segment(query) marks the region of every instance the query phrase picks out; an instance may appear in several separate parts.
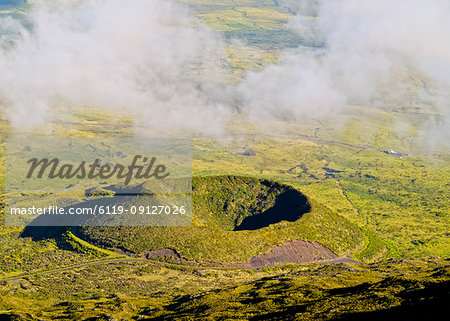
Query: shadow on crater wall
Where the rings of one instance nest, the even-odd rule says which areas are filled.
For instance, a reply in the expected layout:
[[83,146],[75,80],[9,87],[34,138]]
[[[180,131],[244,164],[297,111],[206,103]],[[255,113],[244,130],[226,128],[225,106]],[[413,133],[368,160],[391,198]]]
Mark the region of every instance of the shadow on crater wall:
[[242,222],[242,223],[235,227],[234,231],[247,230],[254,230],[269,226],[269,225],[285,221],[294,222],[310,211],[311,207],[306,197],[302,193],[292,188],[290,188],[276,197],[275,205],[259,214],[246,217]]
[[[290,186],[267,180],[247,177],[229,176],[220,176],[216,177],[198,178],[193,179],[194,186],[201,186],[192,193],[206,196],[202,198],[197,196],[197,206],[203,206],[204,210],[195,214],[208,213],[204,216],[205,220],[209,218],[211,213],[217,216],[212,218],[219,222],[225,222],[223,229],[236,231],[249,230],[257,230],[284,221],[293,222],[298,220],[306,213],[311,212],[311,206],[306,196]],[[67,226],[108,226],[107,216],[103,215],[55,215],[50,214],[39,216],[24,229],[21,237],[32,237],[35,241],[49,238],[56,238],[65,232]],[[91,200],[68,206],[74,208],[92,208],[105,206],[121,205],[125,208],[140,205],[149,205],[149,198],[130,196],[126,195],[119,198],[108,197]],[[158,224],[136,224],[134,226],[144,226],[150,229]],[[206,206],[213,203],[216,207],[210,208]],[[146,203],[137,204],[138,199]],[[115,219],[120,221],[120,216]],[[151,202],[157,202],[156,198]],[[211,212],[214,208],[216,212]]]
[[24,238],[29,237],[34,241],[40,241],[48,239],[56,239],[60,238],[63,233],[67,230],[67,227],[55,226],[37,226],[29,225],[24,228],[24,229],[19,236]]

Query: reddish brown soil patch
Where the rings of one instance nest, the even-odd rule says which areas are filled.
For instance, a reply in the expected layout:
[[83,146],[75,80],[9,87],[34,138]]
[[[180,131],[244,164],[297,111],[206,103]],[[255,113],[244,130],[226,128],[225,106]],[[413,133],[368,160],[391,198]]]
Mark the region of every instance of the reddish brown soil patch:
[[288,242],[282,245],[278,245],[273,247],[266,253],[254,256],[250,258],[249,263],[252,267],[259,267],[272,266],[283,263],[304,263],[322,260],[332,260],[338,258],[338,255],[317,241],[312,242],[299,240]]
[[160,260],[164,262],[180,263],[201,266],[211,266],[219,268],[240,268],[255,269],[267,267],[272,267],[289,263],[310,263],[314,262],[335,263],[360,263],[348,257],[340,257],[328,248],[317,241],[312,242],[300,240],[294,240],[281,245],[274,246],[266,253],[251,257],[249,261],[245,263],[238,263],[223,265],[219,263],[209,262],[199,262],[191,261],[179,254],[175,249],[169,248],[165,248],[154,250],[145,251],[141,256],[145,259],[153,259]]

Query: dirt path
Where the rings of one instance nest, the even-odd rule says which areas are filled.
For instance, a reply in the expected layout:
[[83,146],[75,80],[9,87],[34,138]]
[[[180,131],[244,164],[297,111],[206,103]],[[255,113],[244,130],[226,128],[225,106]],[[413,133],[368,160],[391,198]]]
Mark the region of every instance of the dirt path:
[[140,262],[147,261],[144,259],[137,259],[127,258],[125,259],[120,259],[101,261],[82,264],[59,269],[52,270],[33,273],[29,273],[25,274],[15,277],[3,279],[0,279],[0,282],[5,282],[3,281],[12,282],[17,281],[24,278],[28,277],[44,275],[52,274],[71,270],[84,267],[97,265],[104,264],[116,263],[127,262]]
[[[0,279],[0,282],[10,282],[14,283],[22,279],[29,277],[47,275],[68,271],[90,266],[118,263],[135,262],[145,262],[168,267],[174,267],[179,268],[179,267],[199,269],[217,269],[221,270],[228,269],[243,269],[256,270],[262,268],[262,267],[256,267],[240,265],[212,266],[204,266],[179,263],[170,263],[153,260],[128,258],[126,259],[121,259],[101,261],[82,264],[49,271],[45,271],[20,275],[20,276],[10,278]],[[362,263],[347,257],[338,257],[338,258],[326,260],[315,260],[301,263],[301,264],[320,263],[330,264],[353,263],[359,264]],[[265,266],[263,267],[265,268],[281,267],[292,263],[288,261],[287,263],[273,264]]]
[[[0,279],[0,282],[10,282],[15,283],[22,279],[29,277],[46,275],[78,269],[85,267],[107,264],[133,262],[145,262],[161,266],[178,268],[180,267],[198,269],[243,269],[256,270],[262,268],[266,268],[281,267],[290,264],[301,264],[320,263],[331,264],[354,263],[359,264],[360,262],[346,256],[339,257],[317,242],[297,241],[293,241],[283,245],[274,246],[268,252],[252,257],[248,262],[244,263],[229,264],[221,266],[219,265],[199,265],[194,262],[179,260],[172,263],[157,260],[158,256],[151,256],[143,254],[143,258],[136,258],[110,259],[102,261],[98,261],[70,266],[58,269],[23,274],[15,277]],[[322,259],[314,259],[313,255],[301,256],[293,260],[292,250],[296,253],[301,249],[297,248],[291,248],[295,242],[306,243],[315,250],[321,251]],[[286,249],[288,250],[287,257],[291,260],[287,262],[276,263],[276,259],[280,258],[280,254],[286,256]],[[164,252],[164,249],[153,252]]]

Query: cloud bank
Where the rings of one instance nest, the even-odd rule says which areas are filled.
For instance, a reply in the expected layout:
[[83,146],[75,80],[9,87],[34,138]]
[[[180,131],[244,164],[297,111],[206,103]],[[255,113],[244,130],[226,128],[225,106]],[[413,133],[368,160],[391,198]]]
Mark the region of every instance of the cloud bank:
[[12,106],[11,115],[12,122],[20,125],[41,122],[52,106],[92,106],[126,110],[137,115],[137,120],[159,128],[176,127],[207,130],[206,124],[212,127],[216,125],[214,121],[223,109],[219,104],[211,100],[201,85],[220,78],[217,61],[221,53],[222,43],[218,37],[194,18],[185,6],[164,0],[103,1],[89,0],[64,0],[60,1],[32,1],[33,6],[25,19],[31,27],[10,18],[3,18],[0,23],[1,32],[0,45],[0,96],[5,105]]
[[[17,124],[35,123],[43,120],[53,105],[94,106],[128,111],[136,115],[136,121],[158,128],[177,128],[209,133],[216,131],[234,110],[235,101],[241,105],[238,109],[256,119],[265,118],[287,119],[318,118],[341,112],[346,104],[383,105],[387,108],[399,109],[410,100],[411,89],[417,96],[418,105],[425,100],[435,106],[443,117],[438,124],[431,121],[427,126],[437,131],[433,137],[449,144],[450,138],[450,41],[450,3],[446,0],[386,0],[372,1],[350,0],[279,0],[280,6],[290,7],[295,16],[285,26],[301,36],[303,42],[298,48],[284,51],[281,63],[269,66],[258,72],[249,72],[239,85],[223,87],[223,70],[220,65],[224,44],[220,37],[199,22],[186,6],[167,0],[137,0],[129,1],[71,0],[55,1],[37,0],[27,15],[28,27],[16,20],[3,17],[0,22],[0,100],[11,108],[11,119]],[[409,76],[430,81],[418,87],[403,80]]]
[[[248,112],[256,116],[300,118],[305,117],[316,117],[338,112],[346,104],[370,105],[376,100],[382,99],[386,104],[386,98],[401,96],[408,84],[395,81],[400,74],[418,73],[431,80],[437,90],[431,98],[442,115],[448,119],[440,131],[442,137],[450,138],[449,126],[450,50],[450,2],[443,0],[424,1],[420,0],[389,0],[371,1],[349,0],[296,1],[283,0],[279,3],[291,7],[296,13],[296,17],[288,22],[288,27],[299,34],[304,40],[303,45],[284,54],[282,63],[248,75],[239,90],[244,98],[243,104]],[[401,97],[400,101],[407,102],[409,97]]]

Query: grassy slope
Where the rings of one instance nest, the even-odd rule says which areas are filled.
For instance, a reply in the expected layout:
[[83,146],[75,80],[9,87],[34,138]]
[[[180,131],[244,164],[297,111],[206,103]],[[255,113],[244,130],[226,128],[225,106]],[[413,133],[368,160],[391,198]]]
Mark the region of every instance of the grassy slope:
[[252,256],[266,252],[271,246],[297,239],[308,240],[312,241],[317,240],[342,256],[363,245],[363,236],[357,227],[338,215],[317,203],[313,203],[311,212],[303,215],[301,219],[293,223],[284,221],[255,231],[232,231],[232,225],[240,209],[224,211],[224,199],[230,202],[229,207],[245,205],[247,211],[259,207],[263,208],[269,206],[274,200],[267,200],[256,199],[255,195],[261,194],[265,195],[267,187],[260,184],[258,180],[247,178],[230,179],[226,177],[213,177],[209,178],[194,178],[193,183],[194,190],[193,195],[193,227],[84,227],[79,232],[82,237],[90,242],[103,247],[123,249],[138,254],[144,251],[167,247],[174,248],[182,255],[191,260],[225,263],[245,262]]
[[[196,156],[194,163],[198,174],[206,175],[226,172],[231,174],[244,175],[275,179],[296,186],[311,199],[342,215],[363,228],[371,231],[376,235],[392,244],[398,251],[391,251],[403,256],[448,256],[449,202],[445,195],[449,194],[449,171],[448,154],[434,155],[412,155],[400,159],[377,151],[367,150],[327,143],[316,143],[299,140],[243,136],[225,144],[215,141],[197,141]],[[241,156],[242,146],[247,146],[257,152],[255,157]],[[328,176],[325,167],[342,172]],[[390,141],[384,141],[384,147],[388,148]]]
[[[194,174],[199,175],[212,175],[223,174],[248,175],[280,181],[298,188],[308,196],[314,203],[327,208],[331,212],[343,216],[362,228],[367,234],[366,241],[372,240],[357,257],[364,260],[378,259],[384,256],[405,257],[441,256],[448,257],[448,200],[444,197],[448,192],[448,154],[422,155],[412,155],[399,159],[383,153],[328,143],[319,143],[302,140],[248,136],[219,139],[194,139]],[[298,133],[313,134],[316,128],[320,126],[319,135],[330,136],[333,130],[337,137],[348,142],[363,143],[357,135],[358,122],[349,122],[343,127],[336,128],[329,123],[319,124],[312,122],[301,124],[291,124],[279,122],[266,127],[275,133],[286,134],[294,136]],[[52,125],[56,134],[79,136],[128,136],[129,129],[71,126]],[[231,132],[255,133],[261,130],[240,120],[230,127]],[[414,146],[407,145],[399,139],[379,140],[379,147],[387,149],[394,143],[407,150]],[[336,177],[328,177],[324,167],[342,171],[333,175]],[[85,114],[77,116],[79,120],[91,119],[90,110],[85,110]],[[255,150],[256,156],[243,156],[242,153],[249,148]],[[105,115],[103,120],[98,112],[92,111],[102,121],[107,121],[112,117]],[[200,250],[196,245],[192,245],[193,250],[186,251],[186,255]],[[9,130],[5,123],[1,123],[4,135]],[[237,255],[242,259],[251,254],[242,252]],[[380,122],[388,117],[381,111]],[[382,131],[372,133],[378,137],[383,136]],[[266,249],[270,242],[255,250]],[[16,244],[20,249],[22,241],[17,239]],[[373,123],[378,120],[372,113]],[[208,233],[202,233],[202,238],[208,236]],[[284,128],[284,132],[276,128]],[[381,130],[389,131],[388,127]]]
[[[400,159],[381,153],[327,143],[316,143],[300,140],[252,137],[218,140],[194,139],[194,171],[196,175],[226,174],[247,175],[278,180],[299,188],[314,202],[360,226],[369,242],[358,255],[365,260],[379,259],[385,256],[406,257],[449,256],[449,200],[443,197],[449,194],[449,153],[433,153],[413,155]],[[177,312],[164,304],[181,303],[172,299],[174,295],[197,293],[214,288],[226,288],[236,283],[250,282],[266,276],[264,271],[254,273],[250,271],[217,271],[184,273],[173,270],[138,267],[130,270],[128,265],[119,264],[101,269],[94,267],[59,274],[59,277],[33,277],[32,282],[24,280],[19,288],[11,285],[1,285],[2,310],[12,309],[24,316],[26,312],[52,319],[56,316],[79,318],[106,313],[126,318],[138,314],[192,313],[189,309],[204,306],[206,311],[224,315],[225,306],[218,303],[231,299],[222,291],[217,297],[209,296],[194,302],[192,296]],[[384,109],[348,105],[344,117],[321,123],[312,120],[302,123],[275,122],[260,125],[270,132],[290,135],[305,134],[360,144],[368,144],[383,149],[392,148],[406,150],[433,148],[422,144],[427,139],[422,130],[435,111],[405,104],[398,108],[402,113],[393,113]],[[375,287],[366,291],[368,297],[341,295],[335,307],[336,294],[329,300],[325,290],[331,280],[339,280],[342,287],[380,281],[382,277],[394,276],[402,280],[406,279],[421,280],[412,287],[426,286],[426,282],[448,277],[432,262],[422,271],[420,260],[413,264],[406,262],[397,264],[385,263],[369,266],[364,273],[339,272],[340,278],[329,278],[321,271],[314,277],[301,267],[295,267],[291,271],[305,274],[295,280],[315,291],[308,292],[306,288],[286,286],[295,298],[291,302],[265,291],[262,295],[279,305],[265,305],[243,298],[254,293],[249,285],[235,291],[243,299],[236,304],[244,315],[249,304],[257,304],[260,309],[282,312],[282,307],[302,305],[308,299],[318,299],[316,308],[328,315],[333,309],[338,312],[358,303],[358,309],[396,305],[402,300],[393,299],[392,293],[398,293],[401,288],[393,286],[389,295]],[[2,228],[1,270],[5,273],[18,273],[36,268],[62,266],[85,259],[80,253],[63,251],[50,241],[35,242],[18,237],[20,228]],[[229,65],[234,71],[233,79],[237,80],[245,69],[257,69],[277,60],[277,50],[259,51],[257,47],[230,47]],[[43,129],[45,133],[55,129],[55,135],[86,137],[112,137],[133,135],[133,129],[51,125]],[[130,117],[113,115],[97,110],[85,109],[75,113],[65,110],[57,116],[69,121],[130,122]],[[207,14],[215,10],[229,10],[234,1],[198,1]],[[234,118],[236,125],[229,126],[232,132],[256,133],[261,129]],[[255,157],[241,156],[243,147],[255,149],[257,153]],[[345,171],[328,178],[324,167]],[[9,130],[5,123],[0,123],[3,138]],[[286,284],[280,276],[272,286]],[[242,7],[251,7],[256,1],[247,1]],[[371,295],[381,301],[382,306],[370,299]],[[260,4],[270,7],[273,1],[265,1]],[[241,24],[248,24],[243,14]],[[230,13],[230,19],[236,17],[236,13]],[[72,300],[60,305],[61,300]],[[0,180],[5,176],[0,170]],[[139,296],[131,299],[127,295]]]
[[[310,264],[258,270],[221,270],[206,268],[168,268],[148,262],[112,264],[84,268],[53,274],[51,278],[42,276],[34,276],[20,281],[18,285],[0,284],[1,301],[0,309],[4,315],[16,316],[18,320],[53,320],[58,318],[82,320],[92,317],[96,320],[129,320],[136,317],[145,320],[158,317],[168,320],[191,319],[193,312],[199,318],[208,320],[227,319],[237,319],[247,320],[253,318],[269,319],[277,317],[286,320],[300,319],[307,320],[326,320],[341,317],[347,314],[385,310],[393,312],[397,309],[404,309],[402,315],[406,312],[415,313],[415,307],[425,311],[432,320],[438,307],[443,310],[448,297],[449,262],[438,260],[389,260],[384,262],[367,265],[332,265]],[[359,316],[364,319],[380,319],[379,314]]]

